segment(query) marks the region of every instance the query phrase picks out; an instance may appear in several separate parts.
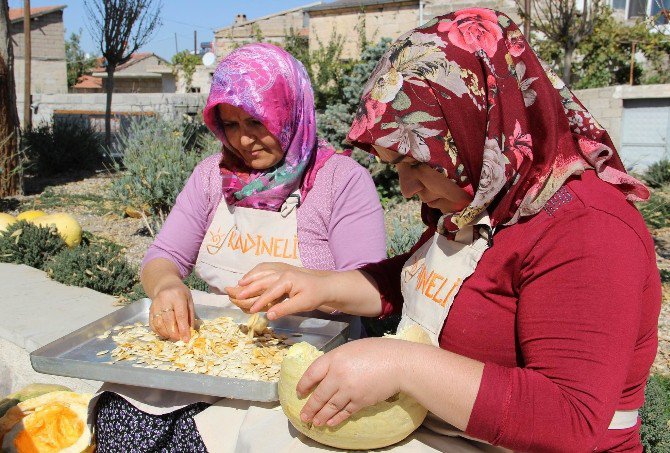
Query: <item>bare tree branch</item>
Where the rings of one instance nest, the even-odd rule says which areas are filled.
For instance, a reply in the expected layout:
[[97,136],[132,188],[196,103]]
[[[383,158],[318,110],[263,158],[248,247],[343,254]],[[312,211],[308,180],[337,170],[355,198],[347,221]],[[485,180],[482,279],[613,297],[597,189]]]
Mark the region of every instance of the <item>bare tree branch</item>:
[[84,0],[84,5],[89,21],[88,28],[91,35],[100,45],[101,53],[106,63],[107,79],[105,85],[107,96],[107,100],[105,120],[105,141],[107,146],[111,147],[111,107],[114,84],[114,74],[117,67],[129,61],[134,53],[148,42],[161,25],[159,14],[162,8],[162,0]]
[[[603,0],[536,0],[534,4],[534,11],[532,27],[543,34],[546,39],[556,42],[563,49],[563,81],[569,85],[571,81],[572,71],[572,59],[575,51],[581,41],[590,35],[593,31],[597,15],[602,12],[604,7]],[[581,12],[577,6],[577,1],[581,2]]]

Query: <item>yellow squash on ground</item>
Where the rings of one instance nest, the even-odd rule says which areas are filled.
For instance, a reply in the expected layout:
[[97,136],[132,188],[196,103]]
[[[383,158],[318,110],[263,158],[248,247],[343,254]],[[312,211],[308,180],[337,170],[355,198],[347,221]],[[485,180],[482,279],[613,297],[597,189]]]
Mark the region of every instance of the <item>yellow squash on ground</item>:
[[56,213],[39,217],[33,220],[33,223],[39,226],[54,226],[69,248],[75,247],[80,244],[82,237],[82,228],[78,221],[70,215],[65,213]]
[[[300,413],[309,396],[298,398],[295,388],[298,382],[311,363],[324,353],[304,341],[291,347],[282,363],[279,382],[279,399],[285,414],[296,429],[317,442],[336,448],[358,450],[365,450],[386,447],[404,439],[420,426],[427,414],[427,410],[412,397],[402,392],[392,398],[363,409],[336,427],[315,426],[301,421]],[[421,327],[412,326],[395,335],[388,337],[427,344],[431,344],[429,337]]]
[[9,214],[4,213],[0,213],[0,233],[6,231],[9,226],[17,221],[17,219],[13,216]]
[[30,210],[19,213],[16,217],[16,220],[19,221],[20,220],[24,220],[30,222],[36,219],[45,215],[46,215],[46,212],[39,210]]
[[56,391],[23,401],[8,411],[0,420],[0,439],[2,452],[31,453],[35,452],[42,453],[62,452],[67,453],[80,453],[88,449],[91,444],[92,436],[87,424],[88,410],[88,403],[93,395],[62,391]]

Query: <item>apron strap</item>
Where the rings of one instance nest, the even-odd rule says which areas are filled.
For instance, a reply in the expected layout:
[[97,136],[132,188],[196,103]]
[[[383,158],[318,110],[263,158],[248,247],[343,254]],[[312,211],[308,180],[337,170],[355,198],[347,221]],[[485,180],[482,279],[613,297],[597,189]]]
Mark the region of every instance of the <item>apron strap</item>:
[[293,210],[300,206],[301,198],[299,192],[295,192],[289,195],[281,207],[280,213],[282,217],[287,218],[293,211]]

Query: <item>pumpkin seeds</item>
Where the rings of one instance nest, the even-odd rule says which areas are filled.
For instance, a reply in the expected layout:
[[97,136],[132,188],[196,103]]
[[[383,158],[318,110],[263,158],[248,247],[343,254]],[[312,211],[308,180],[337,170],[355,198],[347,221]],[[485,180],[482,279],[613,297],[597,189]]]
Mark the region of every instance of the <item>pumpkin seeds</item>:
[[[280,366],[289,346],[286,335],[277,335],[268,327],[256,333],[246,325],[238,325],[229,317],[222,317],[210,320],[202,320],[198,330],[191,329],[191,338],[188,342],[163,340],[150,330],[147,324],[137,323],[115,327],[98,338],[105,339],[110,333],[117,347],[111,351],[112,363],[123,361],[134,361],[131,366],[170,371],[180,371],[232,378],[273,382],[278,381]],[[102,356],[110,351],[106,350],[97,354]]]

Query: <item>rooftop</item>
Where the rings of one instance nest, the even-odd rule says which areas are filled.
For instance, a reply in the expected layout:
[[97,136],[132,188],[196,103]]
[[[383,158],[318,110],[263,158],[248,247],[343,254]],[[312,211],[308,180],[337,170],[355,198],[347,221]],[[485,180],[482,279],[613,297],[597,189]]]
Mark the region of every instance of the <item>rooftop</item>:
[[[301,10],[308,10],[319,5],[323,3],[322,1],[317,1],[301,6],[271,14],[239,23],[235,23],[225,27],[216,30],[215,33],[220,31],[229,29],[233,27],[240,26],[244,26],[252,24],[257,21],[268,19],[277,16],[290,13]],[[242,16],[246,17],[246,15],[237,15]]]
[[[307,12],[332,10],[350,8],[359,8],[369,6],[373,6],[400,3],[406,3],[413,0],[335,0],[331,2],[325,3],[307,8],[306,9]],[[419,0],[414,0],[417,4]]]
[[[56,5],[52,6],[36,7],[30,9],[30,14],[31,18],[37,17],[59,11],[61,11],[67,7],[67,5]],[[24,17],[24,8],[9,8],[9,20],[13,23],[18,22],[22,22]]]

